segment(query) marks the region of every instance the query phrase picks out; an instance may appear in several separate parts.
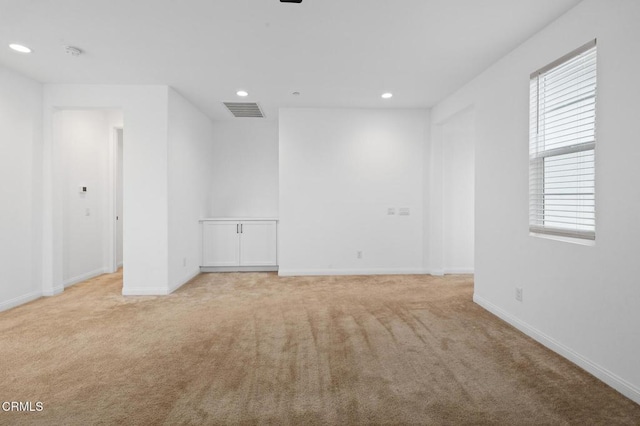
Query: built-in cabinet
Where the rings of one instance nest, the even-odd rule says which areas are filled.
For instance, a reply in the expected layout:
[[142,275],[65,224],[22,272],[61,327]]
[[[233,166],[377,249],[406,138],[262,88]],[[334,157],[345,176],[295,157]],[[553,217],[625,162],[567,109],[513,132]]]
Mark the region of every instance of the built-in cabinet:
[[214,218],[201,220],[202,232],[202,255],[201,270],[206,272],[225,271],[270,271],[277,270],[277,219]]

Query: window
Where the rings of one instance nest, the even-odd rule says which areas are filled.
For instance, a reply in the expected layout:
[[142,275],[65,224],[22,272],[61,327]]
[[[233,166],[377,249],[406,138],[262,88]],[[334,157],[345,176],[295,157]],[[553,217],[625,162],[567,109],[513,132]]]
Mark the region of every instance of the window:
[[529,189],[530,193],[529,210],[530,232],[595,240],[595,158],[596,74],[596,40],[585,45],[532,74],[530,82],[530,142]]

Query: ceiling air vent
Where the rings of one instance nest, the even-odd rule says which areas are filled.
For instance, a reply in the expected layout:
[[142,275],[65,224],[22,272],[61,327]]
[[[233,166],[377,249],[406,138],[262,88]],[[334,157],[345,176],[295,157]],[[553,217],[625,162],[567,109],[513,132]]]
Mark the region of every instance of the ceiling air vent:
[[224,102],[224,104],[227,108],[234,116],[234,117],[241,118],[247,117],[252,118],[263,118],[264,116],[258,104],[251,102]]

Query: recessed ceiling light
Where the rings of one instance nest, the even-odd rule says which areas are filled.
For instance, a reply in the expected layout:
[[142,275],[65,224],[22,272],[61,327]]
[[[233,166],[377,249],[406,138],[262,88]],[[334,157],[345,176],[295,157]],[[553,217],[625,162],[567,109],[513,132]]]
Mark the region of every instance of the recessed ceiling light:
[[22,53],[31,53],[32,51],[31,49],[25,46],[18,44],[9,44],[9,47],[15,51]]
[[241,97],[245,97],[248,96],[248,92],[244,90],[238,90],[236,94]]
[[388,99],[392,97],[393,95],[394,94],[388,92],[383,94],[380,96],[384,99]]

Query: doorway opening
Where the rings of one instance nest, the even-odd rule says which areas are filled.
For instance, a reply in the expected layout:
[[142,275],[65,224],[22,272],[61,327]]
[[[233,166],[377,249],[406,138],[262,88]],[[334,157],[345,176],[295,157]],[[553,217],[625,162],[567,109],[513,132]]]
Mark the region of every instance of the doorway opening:
[[59,248],[56,262],[60,265],[59,286],[67,287],[105,273],[114,273],[125,262],[122,248],[123,188],[123,115],[121,110],[109,109],[58,109],[53,114],[54,177],[53,181],[54,199],[54,245]]
[[115,264],[114,269],[117,270],[123,267],[123,185],[123,142],[124,132],[122,127],[114,127],[115,140],[114,147],[116,151],[114,156],[115,160],[115,234],[114,238],[115,242],[114,246],[115,248]]

